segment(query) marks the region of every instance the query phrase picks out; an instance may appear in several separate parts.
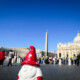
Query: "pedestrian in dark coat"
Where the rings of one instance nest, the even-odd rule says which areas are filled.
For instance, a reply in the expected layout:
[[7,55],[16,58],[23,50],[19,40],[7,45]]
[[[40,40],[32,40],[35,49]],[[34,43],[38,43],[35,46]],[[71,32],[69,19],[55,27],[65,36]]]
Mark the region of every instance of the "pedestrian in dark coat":
[[77,56],[77,61],[76,59],[77,66],[79,66],[79,62],[80,56],[78,54]]

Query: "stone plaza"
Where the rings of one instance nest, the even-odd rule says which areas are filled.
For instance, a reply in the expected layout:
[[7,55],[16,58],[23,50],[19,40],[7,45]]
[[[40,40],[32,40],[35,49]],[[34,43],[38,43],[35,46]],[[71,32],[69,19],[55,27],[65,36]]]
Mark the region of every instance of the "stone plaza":
[[[64,65],[58,66],[60,65],[49,64],[45,65],[47,64],[42,64],[40,67],[42,71],[43,75],[43,80],[80,80],[80,66],[73,65],[73,66]],[[0,67],[0,80],[16,80],[18,73],[21,67],[21,65],[19,64],[13,64],[13,66],[11,67],[7,67],[7,64],[4,64],[3,67]]]

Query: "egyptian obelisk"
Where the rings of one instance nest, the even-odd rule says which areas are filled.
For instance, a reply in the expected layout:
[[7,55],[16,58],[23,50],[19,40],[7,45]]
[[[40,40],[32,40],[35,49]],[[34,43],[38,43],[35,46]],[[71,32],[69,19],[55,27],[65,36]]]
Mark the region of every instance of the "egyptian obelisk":
[[45,46],[45,56],[48,56],[48,33],[46,31],[46,35]]

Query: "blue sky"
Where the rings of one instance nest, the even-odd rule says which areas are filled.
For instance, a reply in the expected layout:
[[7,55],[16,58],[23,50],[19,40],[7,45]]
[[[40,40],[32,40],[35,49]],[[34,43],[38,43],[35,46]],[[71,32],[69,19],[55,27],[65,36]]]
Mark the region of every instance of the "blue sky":
[[42,50],[45,50],[45,39],[46,31],[48,31],[48,43],[49,51],[57,51],[57,43],[61,42],[64,43],[73,42],[73,40],[76,36],[78,31],[79,33],[80,31],[80,1],[78,0],[0,0],[0,46],[9,47],[28,47],[31,45],[36,46],[34,47],[38,48]]

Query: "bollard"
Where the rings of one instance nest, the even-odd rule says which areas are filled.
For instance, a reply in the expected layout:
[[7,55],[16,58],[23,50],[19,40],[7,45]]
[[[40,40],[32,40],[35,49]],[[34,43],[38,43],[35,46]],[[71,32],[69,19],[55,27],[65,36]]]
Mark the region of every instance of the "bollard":
[[61,65],[61,58],[59,58],[59,65]]
[[20,64],[21,63],[20,58],[17,58],[17,63]]
[[69,57],[68,61],[68,65],[71,65],[71,59]]
[[14,63],[14,58],[12,58],[12,63]]

